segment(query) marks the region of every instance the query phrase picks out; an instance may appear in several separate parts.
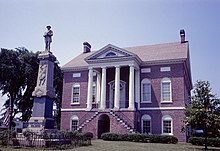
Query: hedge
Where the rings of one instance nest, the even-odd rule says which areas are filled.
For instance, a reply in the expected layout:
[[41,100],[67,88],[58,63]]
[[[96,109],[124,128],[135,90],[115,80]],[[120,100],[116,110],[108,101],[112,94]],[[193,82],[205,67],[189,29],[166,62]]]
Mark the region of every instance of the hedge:
[[171,144],[175,144],[179,141],[178,140],[177,138],[173,136],[160,135],[156,135],[140,134],[134,134],[118,133],[103,133],[101,136],[101,137],[103,140],[114,141],[127,141],[138,142],[155,143],[160,143]]
[[[189,143],[191,143],[193,145],[203,146],[205,143],[205,138],[203,137],[190,137],[189,139]],[[216,147],[220,147],[220,138],[207,138],[207,145],[210,146]]]

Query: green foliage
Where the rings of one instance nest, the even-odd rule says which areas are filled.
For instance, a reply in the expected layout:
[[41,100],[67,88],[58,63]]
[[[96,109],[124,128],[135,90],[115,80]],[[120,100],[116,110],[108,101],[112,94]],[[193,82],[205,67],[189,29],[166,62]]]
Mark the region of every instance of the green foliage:
[[[31,116],[33,104],[33,100],[32,93],[36,85],[37,79],[38,70],[39,62],[38,55],[40,52],[35,53],[31,51],[29,51],[25,48],[16,48],[15,50],[1,49],[0,54],[0,89],[3,95],[7,94],[11,101],[11,110],[12,108],[11,117],[11,122],[15,115],[22,112],[22,121],[28,121]],[[55,119],[57,127],[59,128],[60,119],[60,115],[62,91],[62,73],[60,67],[55,63],[54,76],[54,84],[56,96],[55,101],[54,101],[57,107],[57,110],[55,115]],[[9,105],[9,98],[5,103],[6,109]]]
[[68,144],[74,146],[84,146],[91,145],[91,140],[93,137],[93,133],[89,132],[86,132],[80,133],[76,131],[44,131],[42,134],[42,138],[44,138],[46,142],[46,147],[54,147],[63,145],[63,146],[67,145],[68,147]]
[[[203,146],[205,143],[205,138],[201,137],[190,137],[189,139],[189,143],[191,143],[193,145]],[[208,138],[207,141],[207,145],[210,146],[216,147],[220,147],[220,138]]]
[[184,121],[186,127],[187,126],[191,126],[193,130],[194,129],[204,130],[206,135],[207,134],[210,136],[215,137],[220,136],[220,99],[216,99],[215,97],[216,96],[211,93],[211,90],[210,85],[208,81],[197,81],[194,87],[193,94],[191,98],[191,103],[187,104],[186,107],[185,111],[186,117]]
[[1,131],[0,132],[0,145],[7,145],[8,141],[8,139],[12,139],[16,137],[16,132],[15,131],[7,130],[3,130]]
[[101,137],[103,140],[114,141],[129,141],[136,142],[157,143],[174,144],[175,144],[179,141],[178,140],[177,138],[173,136],[157,135],[140,134],[131,134],[115,133],[103,133],[101,136]]

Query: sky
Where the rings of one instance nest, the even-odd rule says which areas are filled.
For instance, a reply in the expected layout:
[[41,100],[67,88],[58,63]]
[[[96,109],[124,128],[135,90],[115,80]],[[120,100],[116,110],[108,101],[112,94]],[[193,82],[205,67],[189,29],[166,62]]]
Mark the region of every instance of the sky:
[[[98,50],[108,44],[112,44],[121,48],[125,47],[156,44],[174,42],[180,41],[179,30],[184,28],[186,35],[186,39],[189,43],[191,65],[193,84],[198,80],[205,80],[210,82],[213,93],[220,97],[220,4],[220,0],[128,0],[18,0],[0,0],[0,48],[13,49],[19,47],[25,47],[33,52],[40,51],[44,51],[44,42],[43,35],[47,25],[51,25],[54,33],[53,40],[51,44],[51,50],[62,66],[81,53],[82,53],[82,43],[88,41],[92,46],[92,50]],[[0,108],[4,102],[5,98],[0,98]]]

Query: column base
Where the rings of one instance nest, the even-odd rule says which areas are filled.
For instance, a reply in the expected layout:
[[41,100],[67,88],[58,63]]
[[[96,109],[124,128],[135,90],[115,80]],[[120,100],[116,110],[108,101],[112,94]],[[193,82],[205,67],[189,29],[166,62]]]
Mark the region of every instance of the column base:
[[128,111],[129,110],[135,111],[135,108],[133,107],[128,107]]
[[86,108],[86,111],[91,111],[92,109],[92,107],[88,108]]
[[118,107],[114,107],[113,110],[115,111],[119,111],[121,109]]

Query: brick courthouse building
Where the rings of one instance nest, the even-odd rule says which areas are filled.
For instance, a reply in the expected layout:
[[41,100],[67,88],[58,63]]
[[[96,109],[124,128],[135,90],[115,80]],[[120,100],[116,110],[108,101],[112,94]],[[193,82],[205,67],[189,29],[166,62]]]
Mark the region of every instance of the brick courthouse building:
[[189,46],[187,41],[185,41],[185,33],[183,29],[180,32],[181,40],[180,42],[152,45],[121,48],[110,44],[97,51],[91,51],[91,46],[88,42],[83,43],[83,52],[62,67],[64,75],[63,84],[63,93],[61,115],[61,129],[65,130],[92,131],[96,138],[100,138],[101,134],[105,132],[115,132],[132,133],[136,132],[143,133],[167,135],[174,135],[181,141],[186,141],[186,133],[180,132],[183,125],[182,121],[184,117],[184,106],[189,100],[190,90],[192,90],[189,50]]

